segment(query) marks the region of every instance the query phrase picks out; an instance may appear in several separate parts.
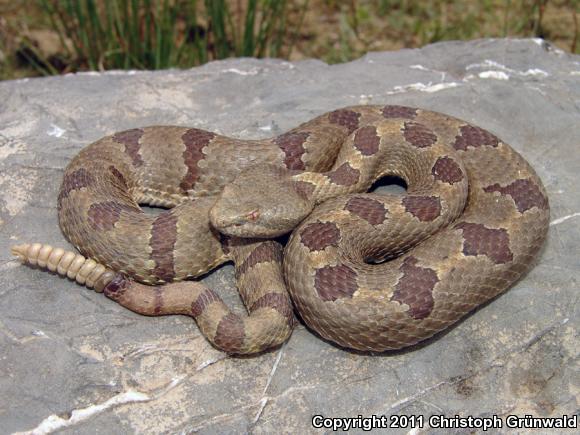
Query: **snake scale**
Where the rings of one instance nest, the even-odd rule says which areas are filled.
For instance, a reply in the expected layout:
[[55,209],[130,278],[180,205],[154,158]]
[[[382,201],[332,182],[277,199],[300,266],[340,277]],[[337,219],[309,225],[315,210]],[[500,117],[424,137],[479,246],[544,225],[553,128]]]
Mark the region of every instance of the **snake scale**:
[[[13,253],[26,262],[58,272],[100,292],[131,310],[147,315],[184,314],[194,317],[204,336],[217,348],[233,354],[256,353],[286,341],[294,324],[293,306],[307,325],[323,337],[344,347],[367,351],[399,349],[420,342],[458,321],[467,313],[506,290],[531,266],[545,239],[549,220],[549,202],[540,178],[519,154],[487,130],[440,113],[404,106],[352,106],[325,113],[277,137],[260,140],[233,139],[195,128],[159,126],[132,129],[108,136],[84,148],[67,166],[58,199],[58,212],[61,230],[82,255],[39,244],[13,246]],[[245,316],[233,313],[214,292],[196,281],[183,281],[203,274],[225,261],[233,261],[239,291],[249,314]],[[365,193],[384,176],[397,177],[407,185],[405,195]],[[139,203],[168,208],[157,215],[143,212]],[[275,238],[290,233],[285,249]]]

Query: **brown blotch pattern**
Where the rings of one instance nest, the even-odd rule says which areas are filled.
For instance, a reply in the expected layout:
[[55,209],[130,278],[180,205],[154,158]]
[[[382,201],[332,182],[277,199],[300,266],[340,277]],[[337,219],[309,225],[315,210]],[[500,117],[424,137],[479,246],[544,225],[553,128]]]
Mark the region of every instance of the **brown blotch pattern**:
[[355,134],[354,141],[354,147],[360,151],[362,155],[368,156],[376,154],[379,149],[380,138],[377,134],[376,127],[372,126],[366,126],[359,128]]
[[409,306],[409,315],[417,320],[427,317],[431,312],[434,305],[434,301],[432,292],[439,279],[434,269],[417,266],[418,260],[412,256],[408,256],[403,262],[399,269],[403,274],[396,285],[394,293],[391,300],[403,303]]
[[301,158],[305,152],[304,143],[311,134],[308,132],[290,132],[281,135],[274,139],[275,142],[285,154],[284,163],[288,169],[303,170],[305,169],[305,165]]
[[410,195],[403,198],[402,203],[404,205],[406,212],[410,213],[422,222],[428,222],[433,220],[440,216],[441,212],[441,203],[439,197],[431,196],[414,196]]
[[194,128],[190,128],[182,136],[182,140],[185,145],[185,149],[183,153],[183,160],[187,168],[187,172],[181,181],[180,188],[185,192],[192,189],[199,176],[197,163],[204,158],[202,151],[204,147],[208,145],[211,140],[215,137],[215,133],[210,132]]
[[232,313],[230,313],[221,320],[218,325],[214,342],[219,348],[226,349],[235,353],[241,349],[244,341],[245,334],[244,323],[240,317]]
[[464,176],[463,172],[459,166],[454,159],[445,156],[438,158],[432,169],[432,173],[435,179],[449,184],[453,184],[462,180]]
[[424,125],[419,123],[413,122],[404,122],[403,135],[406,141],[416,147],[420,148],[424,148],[432,146],[437,140],[437,135],[430,129]]
[[358,197],[351,197],[345,205],[345,209],[365,220],[372,225],[377,225],[382,223],[386,220],[387,211],[382,203],[372,198]]
[[316,222],[307,225],[300,233],[301,243],[311,251],[319,251],[331,246],[337,246],[340,239],[340,231],[335,223],[329,223]]
[[249,310],[251,313],[260,308],[270,308],[275,310],[286,319],[288,325],[292,326],[294,323],[294,316],[292,306],[289,300],[285,295],[278,293],[267,293],[261,297],[253,303]]
[[118,185],[122,190],[126,190],[128,187],[128,185],[124,176],[115,166],[111,165],[108,168],[109,172],[114,176],[117,181]]
[[133,165],[137,167],[142,165],[144,163],[142,158],[139,152],[140,150],[140,145],[139,141],[143,135],[144,131],[140,129],[132,129],[126,131],[120,132],[113,135],[113,140],[125,146],[125,153],[131,158]]
[[59,193],[58,200],[57,199],[59,210],[63,199],[64,199],[68,196],[71,191],[80,189],[84,187],[88,187],[94,184],[95,180],[93,176],[89,171],[84,168],[80,168],[72,172],[65,174]]
[[108,202],[96,203],[92,203],[87,213],[88,215],[88,221],[92,228],[96,230],[108,231],[113,228],[115,224],[119,219],[122,211],[136,211],[133,207],[113,201],[106,201]]
[[156,286],[153,288],[154,292],[154,307],[153,311],[155,315],[159,315],[162,312],[164,304],[163,295],[163,287],[161,286]]
[[267,241],[258,245],[248,256],[236,270],[236,275],[241,275],[245,273],[254,266],[259,263],[270,262],[281,263],[282,259],[282,254],[280,245],[272,241]]
[[484,255],[491,259],[495,264],[504,264],[513,260],[513,254],[509,246],[509,236],[506,229],[502,228],[498,229],[488,228],[481,224],[462,222],[455,226],[463,231],[463,254],[469,256]]
[[504,187],[500,186],[498,183],[484,188],[484,192],[498,192],[503,195],[509,195],[513,200],[519,212],[522,213],[534,207],[538,207],[540,209],[548,209],[548,200],[535,183],[527,179],[519,179]]
[[464,125],[460,127],[460,134],[456,136],[455,141],[453,145],[456,150],[467,150],[468,146],[475,147],[488,146],[497,147],[499,143],[499,139],[489,132],[481,128],[469,125]]
[[358,128],[359,124],[360,113],[350,110],[341,109],[333,111],[329,115],[329,120],[331,123],[340,125],[346,127],[350,133],[351,133]]
[[333,171],[326,174],[332,183],[339,185],[349,186],[357,183],[360,177],[360,171],[357,169],[351,167],[349,163],[343,163],[341,166]]
[[417,115],[417,109],[403,106],[392,105],[388,105],[382,108],[382,113],[385,118],[399,118],[414,119]]
[[177,218],[169,212],[165,212],[158,216],[153,223],[150,244],[152,250],[150,257],[155,263],[153,274],[158,278],[166,282],[171,282],[175,275],[173,252],[177,237]]
[[191,306],[191,313],[194,318],[196,318],[201,315],[206,308],[211,304],[215,302],[221,302],[221,300],[216,293],[209,289],[205,289],[196,299]]
[[109,298],[116,301],[124,294],[126,289],[129,285],[130,281],[121,274],[117,274],[103,289],[103,293]]
[[352,298],[358,287],[356,280],[356,272],[346,265],[341,264],[336,266],[326,266],[316,270],[315,277],[315,288],[320,298],[325,301],[334,301],[343,298]]

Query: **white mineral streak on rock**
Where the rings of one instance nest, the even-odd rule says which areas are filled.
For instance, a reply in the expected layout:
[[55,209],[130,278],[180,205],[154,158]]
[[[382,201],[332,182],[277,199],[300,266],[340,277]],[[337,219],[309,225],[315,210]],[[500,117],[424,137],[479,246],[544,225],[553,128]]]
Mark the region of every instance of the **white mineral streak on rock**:
[[[530,68],[526,70],[518,70],[510,68],[498,62],[488,59],[487,59],[480,63],[469,64],[465,68],[466,71],[476,69],[489,68],[489,69],[478,73],[479,78],[489,78],[503,80],[508,80],[510,76],[519,76],[523,77],[532,76],[547,77],[551,74],[541,69],[537,68]],[[474,77],[471,75],[466,77],[466,79]]]
[[59,430],[73,426],[104,412],[112,408],[131,403],[146,402],[157,399],[168,392],[180,383],[184,376],[174,378],[174,379],[165,386],[150,393],[145,393],[130,389],[114,396],[102,403],[91,405],[87,407],[73,410],[70,414],[70,418],[63,418],[54,414],[47,417],[37,426],[29,431],[17,432],[12,435],[43,435],[52,433]]
[[451,82],[439,83],[433,84],[432,82],[424,83],[419,82],[406,85],[394,86],[392,91],[387,92],[387,95],[392,94],[396,94],[411,91],[417,91],[429,93],[432,93],[460,86],[460,84],[455,82]]
[[66,130],[54,124],[52,124],[51,123],[50,128],[47,132],[47,135],[59,138],[63,136],[66,131]]
[[244,71],[236,68],[227,68],[229,69],[222,70],[222,72],[227,73],[231,73],[240,75],[245,76],[252,75],[256,75],[260,73],[261,69],[257,68],[253,68],[249,70]]
[[486,79],[492,78],[490,79],[505,80],[509,80],[509,75],[502,71],[483,71],[478,74],[478,77]]
[[580,212],[577,212],[554,220],[550,222],[550,226],[552,226],[557,225],[566,221],[572,218],[580,216]]

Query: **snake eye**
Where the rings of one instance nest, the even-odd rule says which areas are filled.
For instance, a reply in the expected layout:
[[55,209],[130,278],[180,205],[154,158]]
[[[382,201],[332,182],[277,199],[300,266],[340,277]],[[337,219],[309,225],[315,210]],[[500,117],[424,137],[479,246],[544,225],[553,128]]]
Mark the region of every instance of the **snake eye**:
[[251,222],[255,222],[260,216],[259,210],[257,208],[246,215],[246,219]]

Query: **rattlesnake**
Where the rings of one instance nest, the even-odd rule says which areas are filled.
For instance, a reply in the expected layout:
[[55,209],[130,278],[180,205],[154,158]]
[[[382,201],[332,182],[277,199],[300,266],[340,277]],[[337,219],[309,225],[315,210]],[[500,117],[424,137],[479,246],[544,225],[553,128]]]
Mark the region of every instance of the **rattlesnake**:
[[[134,129],[110,135],[86,147],[68,164],[58,199],[59,221],[64,233],[83,255],[39,244],[14,246],[13,252],[27,262],[45,267],[92,287],[136,312],[152,315],[176,313],[194,316],[204,335],[217,347],[231,353],[254,353],[284,342],[292,331],[294,315],[285,285],[302,320],[323,337],[345,347],[368,351],[382,351],[410,346],[439,332],[512,285],[533,262],[546,237],[549,215],[548,199],[540,179],[522,157],[490,132],[441,113],[403,106],[353,106],[326,113],[280,136],[262,140],[236,140],[196,128],[157,126]],[[227,260],[234,260],[239,290],[250,315],[245,317],[232,313],[214,292],[195,282],[174,282],[201,275]],[[408,186],[405,196],[364,193],[383,176],[396,176]],[[171,208],[156,216],[144,213],[138,203]],[[282,245],[272,239],[292,231],[282,256]]]

